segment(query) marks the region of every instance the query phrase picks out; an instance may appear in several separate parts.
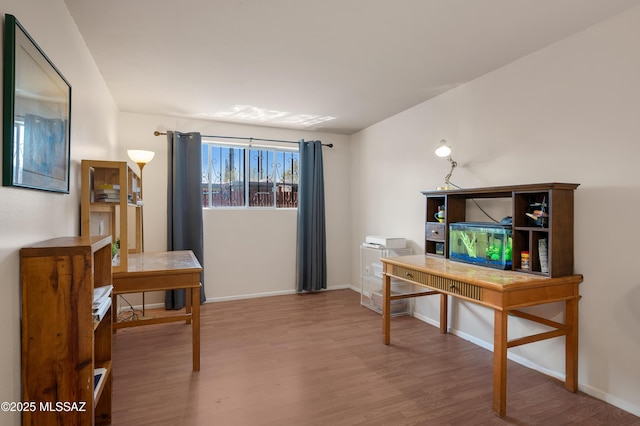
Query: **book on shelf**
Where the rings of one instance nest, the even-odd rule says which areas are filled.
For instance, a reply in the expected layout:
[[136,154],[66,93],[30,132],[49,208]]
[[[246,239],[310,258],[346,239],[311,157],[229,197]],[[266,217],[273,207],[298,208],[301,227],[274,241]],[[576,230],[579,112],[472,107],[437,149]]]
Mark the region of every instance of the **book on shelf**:
[[114,196],[119,197],[120,193],[120,190],[116,189],[97,189],[99,190],[95,190],[95,195],[96,197],[101,196]]
[[97,395],[98,391],[101,387],[106,375],[108,369],[104,368],[100,367],[101,368],[95,368],[94,371],[94,398],[97,398]]
[[96,189],[95,192],[97,194],[119,194],[120,192],[120,190],[116,188],[117,189],[112,189],[107,188],[103,189]]
[[103,189],[101,190],[94,190],[94,200],[98,202],[120,202],[120,189]]
[[120,185],[118,184],[101,184],[99,185],[98,186],[98,190],[118,190],[120,189]]
[[538,248],[540,265],[540,269],[542,273],[549,273],[548,260],[548,252],[547,239],[538,239]]

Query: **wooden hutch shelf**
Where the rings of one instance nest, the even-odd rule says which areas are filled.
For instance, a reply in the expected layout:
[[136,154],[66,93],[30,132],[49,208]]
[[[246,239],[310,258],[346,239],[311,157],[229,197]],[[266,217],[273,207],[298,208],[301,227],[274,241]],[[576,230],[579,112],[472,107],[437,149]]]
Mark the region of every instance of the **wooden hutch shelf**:
[[[564,183],[539,183],[531,184],[465,189],[430,191],[422,191],[426,198],[425,253],[430,256],[449,257],[449,224],[465,221],[467,201],[473,199],[512,198],[512,212],[513,270],[553,277],[571,275],[574,269],[574,234],[574,191],[580,184]],[[539,240],[547,240],[547,268],[541,267],[539,248]],[[527,215],[534,205],[542,206],[545,216],[536,222]],[[527,251],[530,255],[530,263],[523,265],[520,256],[521,251]],[[434,216],[443,205],[445,212],[443,223],[439,222]]]

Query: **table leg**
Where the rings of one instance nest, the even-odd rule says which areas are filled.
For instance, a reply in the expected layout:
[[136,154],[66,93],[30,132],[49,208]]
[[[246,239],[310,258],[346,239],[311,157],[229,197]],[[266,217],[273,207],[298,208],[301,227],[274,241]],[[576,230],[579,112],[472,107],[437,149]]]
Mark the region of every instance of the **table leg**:
[[111,310],[112,320],[112,334],[116,334],[117,330],[114,326],[117,323],[118,319],[117,297],[118,296],[116,295],[112,288],[111,296],[112,302]]
[[565,388],[572,392],[576,392],[578,385],[578,303],[579,299],[577,298],[566,300],[566,317],[565,322],[569,329],[566,339],[565,349],[566,353],[565,380]]
[[506,390],[507,368],[507,326],[508,316],[507,312],[496,309],[494,312],[494,353],[493,376],[493,409],[495,414],[502,417],[506,414]]
[[383,326],[384,344],[389,345],[390,343],[390,322],[391,302],[390,298],[391,292],[391,279],[389,275],[383,274],[383,301],[382,314]]
[[441,293],[440,302],[440,329],[441,333],[446,334],[448,330],[448,297],[446,293]]
[[191,325],[192,329],[193,351],[193,371],[200,371],[200,287],[190,288],[191,300],[191,313],[192,317]]

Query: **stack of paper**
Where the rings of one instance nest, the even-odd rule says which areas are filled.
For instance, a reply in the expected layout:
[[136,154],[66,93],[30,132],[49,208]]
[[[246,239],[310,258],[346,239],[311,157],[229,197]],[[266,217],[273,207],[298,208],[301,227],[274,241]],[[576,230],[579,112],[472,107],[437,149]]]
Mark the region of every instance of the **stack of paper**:
[[95,191],[95,201],[108,202],[112,202],[116,203],[119,202],[120,196],[120,185],[114,184],[103,184],[98,187]]
[[366,236],[365,242],[365,246],[376,248],[385,248],[389,249],[402,248],[406,248],[406,239],[404,238],[393,237],[371,236]]
[[108,285],[94,288],[93,304],[92,309],[94,321],[100,321],[104,316],[108,310],[111,305],[111,292],[113,287],[112,285]]

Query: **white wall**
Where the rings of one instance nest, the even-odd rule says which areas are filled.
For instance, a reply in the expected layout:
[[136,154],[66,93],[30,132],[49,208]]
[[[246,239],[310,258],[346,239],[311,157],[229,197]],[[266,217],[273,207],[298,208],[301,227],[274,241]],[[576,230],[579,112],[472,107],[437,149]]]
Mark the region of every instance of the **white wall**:
[[[640,208],[640,177],[637,166],[640,155],[640,6],[611,19],[353,135],[351,143],[351,187],[352,259],[359,242],[368,234],[407,236],[418,253],[424,252],[424,200],[419,191],[436,189],[448,170],[448,163],[432,154],[440,139],[445,138],[454,146],[453,158],[460,163],[451,180],[464,188],[537,182],[573,182],[581,184],[576,192],[575,235],[576,272],[584,275],[580,301],[579,389],[640,416],[640,371],[637,367],[637,357],[640,352],[640,281],[635,264],[638,260],[636,215]],[[492,311],[472,304],[454,302],[451,324],[455,332],[486,347],[492,347]],[[513,358],[564,378],[564,341],[560,338],[511,349]],[[422,299],[417,302],[417,315],[430,322],[438,323],[437,300]],[[510,322],[510,338],[539,329],[514,318]],[[556,303],[533,310],[561,321],[564,313]],[[352,264],[352,281],[358,279],[358,264]]]
[[[198,131],[205,135],[229,136],[289,140],[321,140],[324,144],[333,143],[333,148],[323,147],[325,177],[328,271],[328,288],[337,288],[350,285],[350,262],[348,213],[349,207],[349,153],[347,136],[304,131],[288,130],[161,116],[127,113],[121,113],[119,130],[120,156],[126,160],[126,149],[148,149],[157,152],[153,161],[144,167],[145,251],[166,250],[166,195],[167,167],[166,136],[153,136],[154,131],[178,130],[183,132]],[[295,272],[296,210],[238,210],[206,209],[204,213],[204,259],[206,296],[210,300],[224,300],[242,297],[251,297],[295,292]],[[152,303],[163,299],[156,294],[147,299]]]
[[[79,235],[80,175],[80,159],[92,156],[109,159],[113,153],[116,142],[118,110],[66,7],[62,0],[0,0],[0,13],[14,14],[72,86],[71,151],[71,174],[70,194],[62,194],[0,186],[0,270],[2,293],[0,300],[0,340],[0,401],[20,401],[20,309],[19,248],[52,237]],[[0,425],[19,424],[20,414],[0,412]]]
[[[359,283],[358,246],[366,234],[406,235],[417,252],[423,252],[424,201],[419,191],[438,187],[449,166],[433,156],[433,148],[442,137],[454,143],[454,157],[460,164],[453,181],[464,187],[547,181],[565,181],[582,183],[576,194],[576,271],[585,275],[580,308],[580,388],[640,416],[640,376],[635,359],[640,351],[640,280],[635,273],[636,249],[635,212],[640,210],[640,181],[637,171],[640,99],[640,7],[362,131],[352,137],[216,123],[208,121],[119,113],[62,0],[0,0],[0,13],[14,13],[73,86],[71,194],[65,195],[0,186],[0,271],[4,293],[0,300],[0,376],[0,401],[20,400],[19,247],[52,237],[79,234],[79,159],[126,159],[126,149],[139,148],[156,150],[156,159],[145,168],[145,246],[148,251],[165,249],[166,140],[152,135],[153,130],[175,129],[202,133],[284,139],[320,139],[336,147],[324,150],[327,203],[329,286],[336,287]],[[206,242],[207,296],[215,300],[292,291],[294,274],[265,283],[248,267],[235,265],[257,265],[255,270],[284,261],[291,267],[293,249],[289,243],[270,245],[274,238],[293,241],[292,211],[264,212],[242,211],[230,219],[231,211],[205,211],[205,232],[226,236]],[[455,307],[451,324],[459,334],[490,346],[492,317],[486,309],[463,304]],[[556,375],[563,375],[563,342],[552,340],[514,349],[510,352]],[[437,305],[423,299],[416,309],[422,319],[437,321]],[[19,414],[0,413],[0,425],[19,424]],[[545,314],[562,319],[561,309],[554,305],[542,309]],[[516,320],[511,322],[513,334],[523,333],[528,326]],[[232,238],[234,229],[256,231]],[[604,148],[617,148],[618,154],[609,154]],[[615,214],[603,217],[605,209]]]

